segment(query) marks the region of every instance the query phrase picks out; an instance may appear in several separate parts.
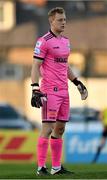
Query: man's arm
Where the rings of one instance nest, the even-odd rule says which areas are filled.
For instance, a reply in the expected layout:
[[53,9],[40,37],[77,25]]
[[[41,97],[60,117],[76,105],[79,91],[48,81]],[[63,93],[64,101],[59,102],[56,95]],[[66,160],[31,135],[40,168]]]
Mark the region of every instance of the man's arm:
[[32,85],[34,83],[38,83],[39,85],[40,71],[40,66],[42,63],[42,61],[37,59],[34,59],[33,61],[31,73],[31,77]]
[[68,67],[68,79],[72,81],[76,78],[76,77],[72,71],[71,67],[70,66],[69,64]]
[[88,97],[88,92],[86,88],[83,83],[79,80],[77,78],[73,73],[72,70],[68,64],[68,79],[72,81],[74,84],[75,86],[76,84],[77,88],[81,95],[81,99],[84,100]]
[[40,90],[39,85],[40,71],[40,66],[42,63],[42,61],[37,59],[34,59],[33,61],[31,73],[31,77],[32,85],[31,83],[32,89],[32,94],[31,103],[32,107],[40,108],[42,105],[42,98],[45,98],[45,96]]

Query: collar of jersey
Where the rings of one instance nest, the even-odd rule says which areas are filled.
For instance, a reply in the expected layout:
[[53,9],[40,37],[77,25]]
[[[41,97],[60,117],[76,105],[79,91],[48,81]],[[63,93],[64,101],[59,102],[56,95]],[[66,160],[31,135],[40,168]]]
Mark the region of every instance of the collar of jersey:
[[57,36],[53,33],[51,29],[48,31],[55,37],[59,39],[61,39],[62,36]]
[[51,34],[55,37],[57,37],[52,31],[51,29],[49,30]]

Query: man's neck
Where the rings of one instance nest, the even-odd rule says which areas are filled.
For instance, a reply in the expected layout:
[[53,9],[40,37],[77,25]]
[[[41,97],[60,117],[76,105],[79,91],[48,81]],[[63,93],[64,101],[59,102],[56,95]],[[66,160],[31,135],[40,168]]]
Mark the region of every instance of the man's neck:
[[50,30],[56,37],[60,37],[61,36],[61,32],[55,31],[55,30],[51,28],[51,30]]

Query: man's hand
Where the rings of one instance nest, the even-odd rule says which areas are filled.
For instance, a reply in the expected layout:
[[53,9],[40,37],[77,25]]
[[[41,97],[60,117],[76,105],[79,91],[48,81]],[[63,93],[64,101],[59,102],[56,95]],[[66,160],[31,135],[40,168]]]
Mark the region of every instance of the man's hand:
[[86,88],[82,82],[78,80],[77,79],[76,77],[72,82],[77,86],[77,88],[79,91],[81,95],[81,100],[85,100],[88,96],[88,92]]
[[86,88],[80,80],[80,84],[77,85],[77,89],[78,89],[81,95],[81,100],[85,100],[88,96],[88,92]]
[[36,83],[32,84],[31,83],[32,89],[32,94],[31,103],[32,107],[40,108],[43,104],[42,103],[44,99],[46,101],[47,100],[45,94],[42,93],[39,89],[39,85]]

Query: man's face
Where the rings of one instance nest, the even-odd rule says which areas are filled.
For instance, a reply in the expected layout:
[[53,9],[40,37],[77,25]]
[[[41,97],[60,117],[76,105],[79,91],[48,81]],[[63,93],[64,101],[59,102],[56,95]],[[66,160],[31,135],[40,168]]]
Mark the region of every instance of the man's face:
[[65,28],[66,22],[66,18],[65,13],[61,14],[57,13],[56,14],[53,18],[51,22],[51,26],[53,27],[55,31],[59,32],[63,32]]

